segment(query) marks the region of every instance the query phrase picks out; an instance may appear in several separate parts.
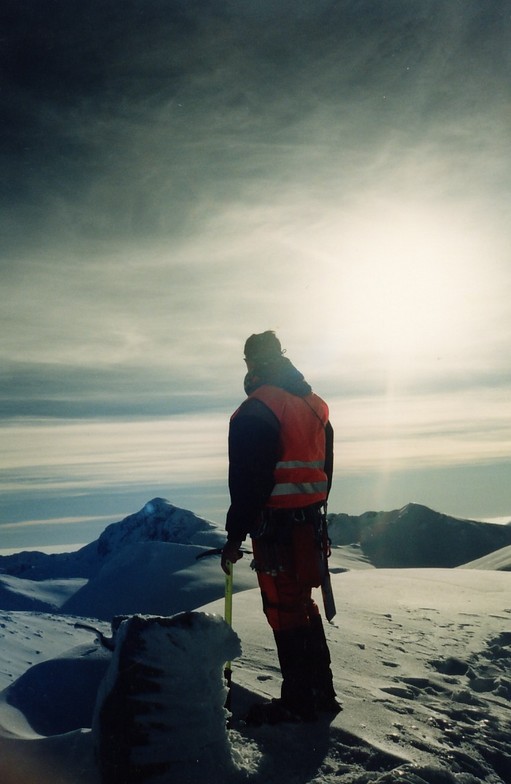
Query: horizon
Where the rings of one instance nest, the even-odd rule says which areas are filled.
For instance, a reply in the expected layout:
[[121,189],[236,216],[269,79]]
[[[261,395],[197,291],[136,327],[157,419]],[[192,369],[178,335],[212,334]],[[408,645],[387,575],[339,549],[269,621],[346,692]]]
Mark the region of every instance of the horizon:
[[145,2],[142,7],[57,0],[50,16],[35,3],[12,6],[4,37],[3,142],[2,281],[0,356],[0,548],[54,546],[93,540],[103,521],[121,519],[157,495],[223,525],[227,506],[227,430],[229,417],[243,399],[243,344],[250,333],[275,330],[289,358],[330,406],[337,455],[329,509],[350,514],[403,507],[410,499],[458,518],[504,518],[511,513],[511,315],[508,302],[511,279],[511,133],[507,112],[511,87],[511,24],[506,0],[452,4],[403,0],[347,2],[257,3],[207,0],[201,4]]
[[[63,544],[31,545],[20,548],[0,548],[0,556],[14,555],[22,552],[41,552],[47,554],[53,554],[74,552],[96,540],[109,524],[121,523],[128,515],[107,521],[102,528],[98,532],[96,537],[85,542]],[[465,518],[473,522],[487,523],[497,525],[511,525],[511,515],[503,517],[489,518],[481,519]],[[205,519],[212,523],[222,530],[221,524],[205,516]],[[129,514],[133,514],[142,511],[137,509]],[[335,515],[339,512],[329,512],[329,514]],[[59,520],[59,524],[65,523],[65,520]],[[195,514],[194,510],[186,510]],[[378,510],[382,512],[394,510]],[[441,512],[441,510],[432,510],[430,511]],[[197,516],[202,517],[202,515]],[[337,547],[337,545],[332,546]]]

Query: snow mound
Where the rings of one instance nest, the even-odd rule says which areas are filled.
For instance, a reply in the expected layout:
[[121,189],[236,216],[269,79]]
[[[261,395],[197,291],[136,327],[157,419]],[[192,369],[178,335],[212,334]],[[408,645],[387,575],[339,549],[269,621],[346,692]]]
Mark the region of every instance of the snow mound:
[[41,662],[31,667],[6,690],[4,696],[7,703],[22,713],[33,730],[39,735],[52,736],[91,726],[97,692],[110,660],[110,653],[96,644],[85,644],[55,658]]
[[506,546],[487,555],[462,565],[457,568],[466,569],[477,569],[503,571],[511,571],[511,546]]
[[19,611],[50,612],[58,610],[72,594],[78,590],[87,582],[82,578],[54,580],[48,580],[37,582],[31,580],[4,575],[0,575],[0,607],[6,611]]

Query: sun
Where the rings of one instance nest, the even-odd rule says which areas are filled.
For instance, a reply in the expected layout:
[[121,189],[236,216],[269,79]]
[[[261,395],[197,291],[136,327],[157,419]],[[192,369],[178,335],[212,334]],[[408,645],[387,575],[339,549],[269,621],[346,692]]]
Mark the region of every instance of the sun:
[[329,312],[329,333],[336,336],[356,354],[372,355],[375,362],[401,375],[417,373],[447,357],[452,358],[469,348],[474,326],[474,313],[481,295],[481,260],[484,256],[480,238],[467,225],[466,219],[428,205],[386,203],[366,206],[342,221],[342,230],[336,229],[322,249],[329,255],[328,291],[324,306]]

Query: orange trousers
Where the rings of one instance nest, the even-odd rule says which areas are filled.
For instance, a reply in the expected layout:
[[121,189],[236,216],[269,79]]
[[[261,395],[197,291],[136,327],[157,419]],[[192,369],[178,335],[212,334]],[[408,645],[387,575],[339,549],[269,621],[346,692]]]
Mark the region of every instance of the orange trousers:
[[310,626],[313,619],[320,615],[318,607],[312,598],[312,586],[319,584],[316,575],[316,550],[300,540],[304,531],[300,531],[289,544],[269,544],[262,539],[254,539],[252,543],[258,581],[262,597],[263,609],[269,624],[273,631],[291,630]]

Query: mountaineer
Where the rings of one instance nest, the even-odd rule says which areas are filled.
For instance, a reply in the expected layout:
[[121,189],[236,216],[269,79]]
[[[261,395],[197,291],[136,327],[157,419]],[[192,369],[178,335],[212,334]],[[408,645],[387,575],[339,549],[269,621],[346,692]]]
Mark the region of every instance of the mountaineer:
[[222,553],[222,567],[225,571],[242,556],[241,546],[247,535],[251,537],[256,571],[265,614],[274,635],[282,675],[281,698],[253,706],[246,720],[253,724],[314,720],[320,712],[338,713],[340,709],[333,686],[329,651],[319,610],[311,595],[313,587],[321,585],[321,559],[325,561],[326,502],[332,482],[333,460],[333,432],[326,403],[314,393],[302,375],[284,355],[275,332],[267,331],[247,338],[244,349],[247,371],[244,382],[247,398],[231,417],[229,431],[229,487],[231,502],[226,521],[227,540]]

